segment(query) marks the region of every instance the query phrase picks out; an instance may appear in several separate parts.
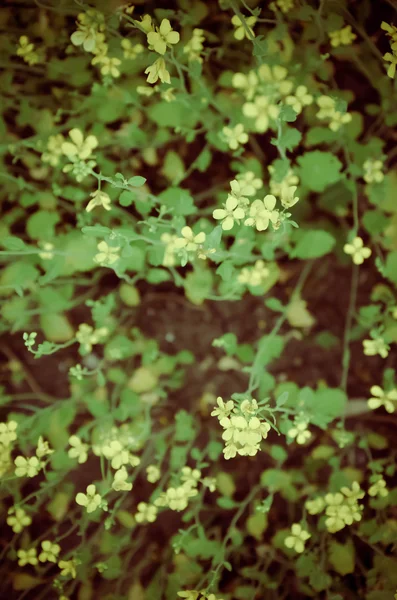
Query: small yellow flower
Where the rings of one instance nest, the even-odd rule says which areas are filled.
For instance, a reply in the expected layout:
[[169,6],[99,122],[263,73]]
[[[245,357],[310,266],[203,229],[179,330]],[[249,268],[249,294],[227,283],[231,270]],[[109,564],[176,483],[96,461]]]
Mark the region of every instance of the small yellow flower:
[[376,475],[371,478],[372,484],[368,490],[368,494],[373,497],[387,497],[389,493],[386,486],[386,482],[381,475]]
[[275,207],[277,201],[274,195],[266,195],[263,200],[256,200],[251,204],[249,212],[249,218],[245,220],[245,225],[256,227],[257,231],[265,231],[269,226],[270,222],[274,225],[276,225],[279,219],[279,211]]
[[147,34],[152,31],[154,31],[154,27],[151,16],[147,14],[146,14],[141,18],[141,22],[139,24],[141,29]]
[[170,75],[166,67],[165,62],[163,58],[159,58],[151,65],[146,68],[145,72],[148,76],[147,77],[147,82],[152,84],[156,83],[160,79],[161,82],[169,84],[171,83]]
[[310,106],[313,102],[313,95],[309,94],[306,86],[301,85],[296,88],[294,95],[290,95],[285,98],[285,102],[292,107],[297,114],[301,113],[304,106]]
[[305,542],[312,536],[307,530],[303,529],[299,523],[294,523],[291,527],[291,534],[286,538],[284,542],[286,547],[290,549],[294,549],[298,553],[302,553],[305,548]]
[[318,514],[324,510],[325,506],[325,502],[323,498],[322,497],[318,497],[311,500],[307,500],[305,503],[305,507],[310,515],[314,515]]
[[101,495],[96,492],[96,486],[93,484],[89,484],[86,489],[86,495],[80,492],[77,494],[75,499],[77,504],[86,508],[87,513],[93,512],[101,505],[102,499]]
[[127,465],[130,461],[130,455],[129,453],[118,440],[112,440],[102,448],[102,453],[107,459],[111,461],[111,467],[117,470],[123,465]]
[[355,237],[351,243],[345,244],[343,249],[345,253],[352,256],[352,261],[357,265],[363,264],[364,260],[370,257],[372,253],[371,249],[364,246],[363,240],[359,237]]
[[97,206],[102,206],[106,210],[111,210],[111,200],[109,196],[104,192],[98,189],[89,195],[93,198],[89,202],[86,208],[86,212],[90,212]]
[[97,245],[99,252],[95,255],[94,260],[96,263],[102,266],[109,266],[117,262],[120,257],[119,254],[120,247],[109,246],[105,241],[100,241]]
[[18,561],[19,566],[24,566],[28,564],[29,564],[34,566],[38,564],[37,553],[36,549],[35,548],[31,548],[27,550],[25,550],[21,549],[17,551]]
[[245,116],[255,119],[255,130],[260,133],[266,132],[269,126],[270,119],[274,120],[278,118],[279,112],[279,108],[273,103],[272,99],[264,95],[260,95],[255,98],[253,102],[247,102],[244,104],[242,109]]
[[69,439],[69,443],[72,447],[68,450],[68,454],[70,458],[77,458],[80,465],[86,462],[88,458],[88,445],[82,442],[80,438],[76,435],[72,435]]
[[39,57],[36,51],[35,52],[35,47],[33,43],[31,43],[28,37],[24,35],[19,38],[19,46],[17,49],[17,55],[21,57],[28,65],[36,65],[39,61]]
[[58,556],[60,552],[61,548],[59,545],[48,540],[46,540],[41,543],[42,551],[38,557],[40,562],[51,562],[56,563],[58,559]]
[[363,350],[365,355],[372,356],[379,354],[382,358],[386,358],[388,355],[390,347],[380,336],[376,338],[371,340],[363,340]]
[[42,247],[43,251],[38,254],[41,259],[44,260],[51,260],[54,256],[53,250],[55,245],[49,242],[39,242],[39,245]]
[[36,456],[30,458],[26,458],[22,456],[17,456],[14,461],[16,467],[15,472],[16,477],[25,477],[23,476],[31,477],[35,477],[39,472],[42,466],[42,464]]
[[221,397],[217,397],[217,407],[213,409],[212,413],[211,411],[211,416],[216,416],[220,420],[226,417],[229,417],[234,407],[234,404],[233,400],[230,400],[225,403]]
[[169,267],[175,266],[176,262],[175,252],[176,248],[175,243],[178,238],[178,236],[167,233],[163,233],[160,239],[165,245],[165,251],[163,260],[162,265]]
[[11,507],[8,511],[7,523],[12,529],[16,533],[20,533],[23,529],[31,524],[32,520],[30,516],[26,514],[25,510],[21,508],[17,507],[18,508]]
[[141,54],[144,50],[144,48],[142,44],[132,44],[131,40],[130,40],[126,38],[121,41],[121,45],[123,49],[124,58],[130,60],[135,60],[139,54]]
[[71,139],[71,143],[70,141],[63,142],[62,147],[62,151],[68,158],[73,157],[77,157],[81,159],[81,160],[85,160],[91,156],[92,152],[98,145],[98,141],[96,137],[92,135],[87,136],[85,139],[81,130],[77,128],[75,128],[68,132]]
[[232,23],[235,29],[234,32],[234,38],[240,41],[245,38],[249,39],[256,36],[252,28],[255,24],[257,20],[256,16],[252,16],[244,18],[246,26],[245,28],[243,23],[238,15],[234,15],[231,20]]
[[147,39],[148,45],[150,50],[153,50],[159,54],[164,55],[168,46],[169,47],[178,43],[180,39],[180,34],[172,29],[169,19],[163,19],[157,31],[149,31],[147,34]]
[[75,579],[77,574],[76,572],[76,568],[79,563],[76,559],[72,559],[67,561],[66,560],[62,560],[58,562],[58,567],[60,568],[62,576],[67,577],[69,576]]
[[339,30],[334,31],[329,33],[329,36],[331,41],[331,45],[334,47],[351,45],[352,43],[357,37],[352,31],[350,24]]
[[364,163],[363,166],[364,173],[363,177],[366,183],[379,183],[384,180],[383,166],[383,162],[380,160],[367,159]]
[[61,157],[63,153],[62,150],[62,146],[65,141],[65,137],[61,134],[57,134],[49,137],[47,143],[46,151],[42,154],[41,159],[44,162],[49,164],[54,167],[58,165]]
[[186,226],[182,228],[181,233],[182,237],[175,239],[175,246],[177,249],[181,249],[185,248],[187,252],[192,252],[196,251],[199,247],[201,245],[205,242],[206,236],[205,232],[201,232],[195,235],[190,227]]
[[248,137],[247,133],[245,133],[243,124],[238,124],[234,127],[230,127],[226,126],[222,128],[222,133],[226,142],[232,150],[236,150],[240,144],[243,145],[248,142]]
[[103,56],[100,62],[101,66],[100,70],[102,75],[106,76],[108,75],[114,78],[120,77],[120,71],[118,68],[121,63],[121,60],[115,57]]
[[215,209],[213,212],[213,218],[216,220],[221,220],[221,225],[223,230],[228,231],[232,229],[235,222],[239,223],[238,222],[245,217],[245,212],[242,208],[238,206],[238,200],[232,196],[229,196],[227,199],[223,209]]
[[[270,275],[270,271],[263,260],[257,260],[253,268],[243,268],[239,274],[237,278],[240,283],[252,286],[258,286],[263,284]],[[241,410],[243,411],[243,403],[241,406]]]
[[147,476],[147,480],[151,483],[156,483],[160,478],[161,473],[159,468],[157,466],[153,465],[149,465],[146,469]]
[[17,438],[17,434],[16,432],[18,425],[16,421],[11,420],[11,421],[0,423],[0,444],[6,447],[10,446]]
[[375,410],[380,407],[383,406],[388,413],[394,413],[397,407],[397,389],[393,389],[387,392],[385,392],[379,385],[373,385],[370,390],[372,397],[368,401],[368,406],[371,410]]
[[294,196],[298,186],[293,186],[283,185],[281,188],[281,200],[280,198],[281,203],[284,208],[290,208],[296,204],[299,200],[299,197]]
[[301,445],[305,444],[312,436],[311,432],[307,429],[309,424],[307,420],[302,417],[297,416],[294,420],[294,426],[288,430],[287,434],[290,439],[295,439],[298,444]]
[[140,502],[137,507],[138,511],[135,515],[136,522],[141,523],[148,522],[153,523],[156,519],[158,510],[156,506],[148,504],[144,502]]
[[51,449],[48,442],[44,440],[42,436],[40,436],[38,442],[36,451],[36,455],[39,459],[45,457],[45,456],[53,454],[54,450]]
[[116,471],[114,475],[114,479],[112,485],[113,490],[118,491],[130,491],[134,484],[127,482],[128,477],[128,473],[124,465]]

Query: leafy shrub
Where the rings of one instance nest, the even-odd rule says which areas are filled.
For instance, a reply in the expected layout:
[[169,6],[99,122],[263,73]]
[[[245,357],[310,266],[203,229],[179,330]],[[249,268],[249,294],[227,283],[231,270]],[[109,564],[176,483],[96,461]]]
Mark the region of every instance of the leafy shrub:
[[0,286],[3,369],[0,434],[3,598],[127,600],[309,598],[384,600],[392,597],[397,587],[395,438],[397,309],[397,221],[395,153],[397,36],[393,2],[239,1],[178,0],[165,8],[151,2],[76,4],[64,2],[3,7],[1,154],[2,201]]

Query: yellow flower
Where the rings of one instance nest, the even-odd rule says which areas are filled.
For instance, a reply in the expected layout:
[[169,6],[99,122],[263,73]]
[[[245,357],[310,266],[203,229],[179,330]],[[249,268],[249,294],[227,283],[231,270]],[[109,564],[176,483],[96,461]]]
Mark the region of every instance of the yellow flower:
[[86,495],[80,492],[76,495],[75,500],[77,504],[86,508],[87,513],[94,512],[101,504],[102,500],[101,495],[96,492],[96,486],[93,484],[89,484],[86,489]]
[[32,521],[31,516],[27,515],[24,509],[17,507],[11,507],[8,511],[7,523],[12,529],[16,533],[20,533],[25,527],[30,525]]
[[148,522],[153,523],[156,519],[158,510],[156,506],[148,504],[144,502],[140,502],[137,507],[138,511],[135,515],[136,522],[141,523]]
[[168,233],[163,233],[160,239],[165,245],[165,249],[164,256],[162,264],[165,266],[170,267],[175,266],[176,262],[175,252],[176,248],[175,243],[178,238],[176,235],[172,235]]
[[18,425],[16,421],[11,420],[11,421],[0,423],[0,444],[7,447],[11,445],[13,441],[17,440],[17,434],[16,432]]
[[126,38],[121,41],[121,45],[123,49],[124,58],[130,60],[135,60],[137,56],[143,52],[144,48],[142,44],[132,44],[131,40],[130,40]]
[[63,134],[58,134],[49,137],[47,143],[47,150],[42,154],[41,159],[44,162],[49,164],[54,167],[58,165],[62,154],[62,145],[65,140]]
[[102,191],[98,189],[89,195],[93,198],[89,202],[86,208],[86,212],[90,212],[97,206],[102,206],[106,210],[111,210],[111,199],[107,194]]
[[223,230],[228,231],[232,229],[235,223],[244,218],[245,212],[242,208],[238,206],[238,200],[232,196],[229,196],[227,199],[223,209],[215,209],[213,212],[213,218],[216,220],[221,220],[221,225]]
[[85,140],[81,129],[75,128],[69,131],[69,136],[72,141],[70,142],[67,141],[62,143],[62,151],[68,158],[73,157],[77,157],[83,160],[87,159],[91,156],[92,152],[98,145],[98,141],[96,137],[90,134]]
[[352,120],[352,115],[349,113],[343,113],[335,109],[336,103],[334,99],[324,95],[318,98],[316,102],[320,109],[316,115],[320,119],[330,119],[329,128],[333,131],[338,131],[342,125],[346,124]]
[[364,173],[363,177],[366,183],[380,183],[384,178],[383,167],[383,163],[381,160],[367,159],[363,165]]
[[115,472],[112,487],[115,491],[130,491],[133,487],[132,483],[127,482],[128,477],[128,473],[124,465]]
[[197,61],[201,63],[203,62],[201,55],[202,50],[203,52],[203,43],[205,40],[204,31],[203,29],[195,28],[193,30],[191,39],[186,43],[183,49],[183,53],[188,55],[188,61]]
[[141,29],[147,34],[152,31],[154,31],[154,27],[153,25],[151,16],[147,14],[146,14],[141,18],[141,22],[139,24]]
[[86,462],[88,458],[88,445],[82,442],[80,438],[76,435],[72,435],[69,439],[69,443],[72,447],[68,450],[68,454],[70,458],[77,458],[80,465]]
[[76,577],[76,567],[79,563],[76,559],[72,559],[67,561],[66,560],[62,560],[58,562],[58,566],[61,570],[61,575],[66,577],[71,576],[74,580]]
[[102,66],[100,70],[103,76],[109,75],[114,78],[120,77],[120,71],[117,67],[121,64],[121,60],[115,57],[104,56],[100,62]]
[[45,561],[56,563],[58,559],[58,556],[60,552],[61,548],[59,545],[48,540],[46,540],[41,543],[42,551],[38,557],[40,562],[47,562]]
[[249,213],[249,218],[245,220],[245,225],[252,226],[254,225],[258,231],[262,231],[266,230],[271,222],[273,225],[277,224],[279,217],[279,211],[275,209],[276,199],[273,195],[266,195],[263,200],[255,200],[251,205]]
[[297,114],[301,113],[303,106],[308,106],[312,104],[313,100],[313,95],[309,94],[306,86],[301,85],[297,87],[294,95],[290,95],[285,98],[285,102],[292,107]]
[[169,19],[163,19],[157,31],[149,31],[147,34],[147,39],[148,45],[150,50],[153,50],[159,54],[164,55],[168,45],[169,47],[178,43],[180,39],[180,34],[172,29]]
[[324,510],[325,506],[325,502],[323,498],[322,497],[318,497],[311,500],[307,500],[305,503],[305,507],[307,510],[309,514],[314,515],[318,514]]
[[28,564],[32,565],[34,566],[38,564],[37,553],[36,549],[35,548],[31,548],[27,550],[26,551],[22,549],[21,549],[17,551],[18,561],[19,566],[24,566]]
[[385,392],[379,385],[373,385],[370,390],[372,397],[368,401],[368,406],[371,410],[375,410],[380,407],[383,406],[388,413],[394,413],[397,406],[397,389],[393,389],[387,392]]
[[365,247],[362,238],[356,236],[351,243],[345,244],[343,249],[345,253],[352,256],[353,261],[357,266],[363,263],[365,259],[369,258],[371,256],[372,252],[370,248]]
[[39,460],[36,456],[30,458],[26,458],[22,456],[17,456],[14,461],[16,467],[15,472],[16,477],[22,477],[26,476],[31,477],[35,477],[39,472],[42,466],[41,462]]
[[50,260],[54,257],[54,253],[53,252],[54,246],[52,243],[48,242],[41,242],[43,241],[39,242],[39,246],[41,246],[43,250],[42,252],[39,252],[38,256],[43,260]]
[[108,443],[102,448],[102,453],[107,459],[111,461],[111,465],[113,469],[119,470],[121,466],[129,463],[130,459],[129,453],[118,440],[113,440]]
[[298,444],[302,445],[306,443],[312,436],[311,432],[307,429],[309,424],[307,420],[302,417],[298,416],[294,420],[294,425],[288,430],[287,434],[290,439],[295,439]]
[[96,263],[102,266],[109,266],[117,262],[120,257],[118,253],[120,249],[119,247],[113,247],[108,245],[105,241],[102,241],[97,244],[97,246],[99,253],[95,255],[94,260]]
[[190,227],[186,226],[182,228],[181,233],[182,237],[175,239],[175,248],[180,249],[185,248],[187,252],[192,252],[196,251],[199,247],[201,245],[205,242],[206,236],[205,232],[201,232],[195,235]]
[[34,44],[30,42],[29,38],[26,36],[21,36],[19,39],[19,46],[17,49],[17,55],[21,57],[27,64],[32,65],[39,63],[39,57],[35,49]]
[[245,38],[249,39],[256,36],[252,28],[255,24],[257,20],[256,16],[252,16],[245,18],[243,17],[245,21],[246,26],[245,28],[243,23],[238,15],[234,15],[231,20],[232,23],[235,29],[234,34],[235,39],[242,40]]
[[242,124],[238,124],[234,127],[230,127],[226,126],[222,128],[222,133],[225,139],[229,146],[232,150],[236,150],[240,144],[246,144],[248,141],[248,135],[244,131],[244,127]]
[[160,478],[161,473],[160,470],[157,466],[153,465],[149,465],[146,469],[147,476],[147,480],[151,483],[156,483]]
[[376,475],[371,478],[372,484],[368,490],[368,494],[373,497],[387,497],[389,493],[386,486],[386,482],[381,475]]
[[363,350],[365,355],[372,356],[379,354],[382,358],[386,358],[388,355],[390,347],[380,336],[376,338],[371,340],[364,340],[363,343],[364,348]]
[[329,36],[331,40],[331,44],[334,48],[342,45],[346,46],[351,44],[357,37],[352,31],[351,25],[348,25],[343,28],[329,33]]
[[275,0],[269,4],[269,8],[274,11],[278,9],[282,11],[285,15],[287,13],[294,8],[294,4],[295,0]]
[[38,442],[36,451],[36,455],[38,458],[42,458],[48,455],[51,455],[54,451],[49,446],[49,444],[46,440],[45,442],[42,436],[40,436]]
[[299,523],[294,523],[291,527],[291,534],[286,538],[284,542],[286,547],[290,549],[294,549],[298,553],[303,553],[305,546],[305,542],[312,536],[307,530],[303,529]]
[[147,78],[147,82],[153,84],[157,82],[159,78],[161,82],[170,84],[171,82],[170,75],[166,67],[165,62],[163,58],[159,58],[151,65],[146,68],[144,73],[148,75]]
[[257,132],[263,133],[269,128],[269,119],[276,120],[279,114],[279,109],[268,97],[263,95],[264,96],[257,96],[253,102],[248,102],[243,105],[242,109],[245,116],[255,119],[255,128]]
[[295,197],[295,193],[297,189],[297,186],[291,186],[283,185],[281,189],[281,200],[280,198],[281,203],[284,208],[290,208],[296,204],[299,200],[299,197]]
[[[263,260],[258,260],[252,269],[248,268],[243,268],[239,274],[237,278],[239,282],[247,285],[256,286],[262,285],[266,280],[269,276],[270,272],[268,268],[265,264]],[[243,403],[241,406],[241,410],[243,411]]]

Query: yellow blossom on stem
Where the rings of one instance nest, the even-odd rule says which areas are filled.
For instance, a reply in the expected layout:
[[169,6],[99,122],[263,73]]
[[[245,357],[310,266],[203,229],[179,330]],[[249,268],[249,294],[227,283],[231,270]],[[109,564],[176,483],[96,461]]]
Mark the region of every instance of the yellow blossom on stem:
[[17,438],[17,434],[16,432],[18,425],[16,421],[11,420],[6,423],[4,422],[0,423],[0,444],[6,447],[10,446]]
[[30,516],[26,514],[25,510],[21,508],[17,507],[12,507],[8,510],[7,523],[12,529],[16,533],[20,533],[23,529],[31,524],[32,520]]
[[36,456],[28,458],[21,456],[17,456],[14,461],[16,467],[15,472],[16,477],[34,477],[38,474],[42,467],[42,464]]
[[77,458],[80,465],[86,462],[88,458],[88,445],[82,442],[82,441],[77,435],[72,435],[69,439],[69,443],[72,447],[68,450],[68,454],[70,458]]
[[100,494],[96,492],[96,486],[93,484],[89,484],[86,489],[86,494],[80,492],[77,494],[75,499],[77,504],[86,508],[87,513],[94,512],[100,505],[102,501],[102,498]]
[[384,180],[383,166],[383,162],[380,160],[367,159],[364,163],[363,166],[364,173],[363,177],[366,183],[379,183]]
[[128,477],[128,473],[124,465],[115,472],[112,487],[115,491],[130,491],[133,486],[131,482],[127,482]]
[[72,559],[67,561],[65,560],[60,560],[58,563],[58,567],[60,568],[62,576],[67,577],[69,576],[75,579],[77,574],[76,569],[77,565],[79,564],[77,560],[76,559]]
[[161,473],[159,468],[155,465],[150,465],[146,468],[147,480],[151,483],[156,483],[160,478]]
[[383,406],[388,413],[394,413],[397,407],[397,389],[395,388],[387,392],[385,392],[379,385],[373,385],[370,390],[372,397],[368,401],[368,406],[371,410],[375,410],[380,407]]
[[75,128],[69,131],[69,136],[71,141],[62,142],[62,153],[68,157],[77,157],[84,161],[91,156],[92,152],[98,145],[98,141],[96,137],[92,135],[87,136],[85,139],[82,132],[79,128]]
[[284,542],[286,547],[290,549],[294,549],[298,553],[302,553],[305,548],[305,542],[312,536],[307,530],[303,529],[299,523],[294,523],[291,527],[291,535],[287,536]]
[[370,257],[372,253],[371,249],[364,246],[363,240],[359,237],[355,237],[351,243],[345,244],[343,249],[345,253],[352,256],[352,261],[357,265],[363,264],[364,260]]
[[248,141],[248,134],[244,131],[244,127],[242,124],[238,124],[233,127],[224,126],[222,130],[222,134],[226,142],[232,150],[236,150],[239,145],[245,145]]
[[279,211],[275,207],[277,201],[273,195],[266,195],[263,200],[256,200],[251,204],[249,212],[249,218],[245,220],[245,225],[256,227],[257,231],[263,231],[267,229],[270,223],[276,225],[279,219]]
[[147,77],[147,82],[152,84],[156,83],[160,79],[161,82],[169,84],[171,83],[170,75],[166,67],[165,62],[163,58],[159,58],[151,65],[146,68],[145,72],[148,76]]
[[373,497],[387,497],[389,493],[386,486],[386,482],[381,475],[375,475],[370,478],[372,484],[368,490],[368,494]]
[[178,43],[180,39],[180,34],[172,29],[169,19],[163,19],[161,23],[159,28],[155,31],[149,31],[147,34],[147,39],[148,45],[150,50],[153,50],[159,54],[164,55],[167,48]]
[[46,540],[41,543],[42,551],[38,557],[40,562],[51,562],[56,563],[58,559],[58,556],[60,552],[61,548],[59,545],[48,540]]
[[35,548],[31,548],[27,550],[25,550],[21,549],[17,551],[18,562],[19,566],[24,566],[28,564],[32,565],[34,566],[38,564],[37,553],[36,549]]
[[141,44],[132,44],[131,39],[124,38],[121,42],[121,46],[123,49],[123,54],[125,59],[130,60],[135,60],[139,54],[141,54],[144,50],[144,46]]
[[258,19],[254,16],[244,18],[245,23],[245,27],[242,21],[238,15],[234,15],[231,20],[232,24],[235,28],[234,33],[234,38],[240,41],[245,38],[249,39],[255,37],[255,33],[252,29]]
[[111,200],[108,194],[98,189],[89,195],[93,198],[89,202],[86,208],[86,212],[90,212],[97,206],[102,206],[106,210],[111,210]]
[[379,336],[374,339],[370,340],[363,340],[363,350],[365,355],[372,356],[379,354],[382,358],[386,358],[388,355],[390,347],[384,340],[383,338]]
[[106,241],[102,241],[97,244],[97,248],[99,252],[95,255],[94,260],[96,263],[102,266],[109,266],[114,264],[120,258],[119,253],[120,247],[109,246]]
[[221,221],[221,225],[223,230],[228,231],[232,229],[235,222],[239,223],[239,221],[245,217],[245,212],[242,208],[238,206],[238,200],[232,196],[229,196],[227,199],[223,209],[215,209],[213,212],[213,219]]
[[138,512],[135,514],[135,518],[136,522],[141,523],[149,522],[150,524],[156,520],[158,510],[156,506],[142,502],[140,502],[137,507]]

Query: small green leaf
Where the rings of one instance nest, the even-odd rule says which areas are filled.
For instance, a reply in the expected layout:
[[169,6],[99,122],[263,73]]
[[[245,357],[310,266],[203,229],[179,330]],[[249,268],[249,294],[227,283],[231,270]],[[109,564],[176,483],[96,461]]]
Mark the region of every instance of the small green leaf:
[[128,184],[134,187],[138,187],[143,186],[147,179],[141,176],[134,176],[128,180]]
[[310,259],[317,258],[329,253],[335,244],[336,240],[330,233],[320,230],[308,230],[306,231],[299,231],[300,238],[295,248],[290,254],[291,258]]
[[302,183],[310,189],[310,190],[320,192],[324,190],[330,185],[341,179],[342,175],[341,173],[342,165],[338,158],[329,152],[312,151],[314,152],[308,152],[298,158],[298,162],[300,166],[299,173]]
[[355,549],[352,541],[350,538],[346,544],[341,544],[333,540],[330,541],[328,549],[329,551],[328,558],[335,571],[341,575],[346,575],[354,572],[355,564]]

